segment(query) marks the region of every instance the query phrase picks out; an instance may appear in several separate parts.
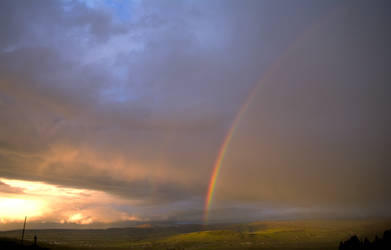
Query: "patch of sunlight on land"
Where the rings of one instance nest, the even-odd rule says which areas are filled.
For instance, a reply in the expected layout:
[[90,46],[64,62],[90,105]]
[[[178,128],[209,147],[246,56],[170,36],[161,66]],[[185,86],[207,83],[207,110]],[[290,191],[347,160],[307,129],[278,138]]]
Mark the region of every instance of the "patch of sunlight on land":
[[294,230],[286,228],[269,228],[271,229],[260,230],[262,231],[257,231],[255,232],[256,234],[265,235],[284,232],[294,231]]
[[224,241],[231,240],[235,239],[240,237],[240,234],[237,232],[229,230],[215,230],[213,231],[202,231],[190,233],[176,235],[169,238],[165,239],[165,241],[170,242],[186,242],[201,241],[199,240],[210,242]]

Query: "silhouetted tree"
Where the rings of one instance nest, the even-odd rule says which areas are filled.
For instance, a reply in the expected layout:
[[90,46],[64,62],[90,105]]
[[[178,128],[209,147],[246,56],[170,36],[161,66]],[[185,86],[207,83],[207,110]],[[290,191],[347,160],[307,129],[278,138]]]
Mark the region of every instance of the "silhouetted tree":
[[385,231],[383,235],[383,244],[387,249],[391,249],[391,229],[386,231]]
[[379,238],[376,234],[376,236],[373,242],[371,242],[366,238],[362,241],[355,235],[353,236],[348,240],[339,243],[339,250],[366,250],[370,249],[379,250],[390,250],[391,248],[391,230],[386,230],[383,235],[383,238]]
[[363,245],[362,243],[356,235],[354,235],[349,240],[342,242],[341,241],[340,248],[338,249],[343,250],[355,250],[362,249]]
[[371,242],[366,238],[365,237],[363,245],[363,249],[369,249],[369,248],[371,244]]

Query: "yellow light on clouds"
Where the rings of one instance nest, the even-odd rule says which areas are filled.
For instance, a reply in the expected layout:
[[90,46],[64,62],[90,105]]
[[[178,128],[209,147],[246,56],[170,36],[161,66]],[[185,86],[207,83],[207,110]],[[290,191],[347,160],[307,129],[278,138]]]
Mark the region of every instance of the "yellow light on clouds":
[[23,221],[25,216],[29,216],[29,220],[42,221],[47,221],[63,223],[90,224],[96,222],[109,222],[121,220],[134,220],[137,218],[132,214],[125,213],[122,211],[117,211],[114,205],[123,206],[131,206],[131,202],[104,192],[95,190],[71,188],[49,184],[42,182],[26,181],[0,178],[0,182],[8,186],[12,190],[17,190],[17,192],[4,190],[0,192],[0,223]]
[[11,221],[18,221],[24,218],[24,216],[34,217],[42,215],[43,210],[44,206],[44,202],[39,200],[28,199],[22,198],[0,198],[0,222],[5,223]]

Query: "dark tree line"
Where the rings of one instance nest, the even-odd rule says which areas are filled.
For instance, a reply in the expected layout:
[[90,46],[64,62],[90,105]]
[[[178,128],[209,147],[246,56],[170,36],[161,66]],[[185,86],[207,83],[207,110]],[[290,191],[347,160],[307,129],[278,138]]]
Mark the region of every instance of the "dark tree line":
[[391,250],[391,229],[386,231],[385,231],[383,235],[383,238],[379,238],[377,235],[373,241],[369,241],[366,237],[364,240],[360,240],[356,235],[353,236],[349,239],[340,243],[339,248],[339,250],[364,250],[371,249],[378,250]]

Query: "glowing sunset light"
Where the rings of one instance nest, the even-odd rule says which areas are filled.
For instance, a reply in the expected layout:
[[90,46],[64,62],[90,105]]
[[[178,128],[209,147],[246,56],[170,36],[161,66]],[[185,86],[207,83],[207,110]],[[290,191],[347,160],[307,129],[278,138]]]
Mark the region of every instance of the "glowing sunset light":
[[41,200],[37,200],[20,198],[0,198],[0,223],[5,223],[11,221],[20,221],[24,219],[24,216],[33,217],[37,217],[42,215],[44,211],[45,207],[45,203]]
[[89,224],[93,222],[94,221],[90,218],[86,218],[80,213],[76,213],[78,214],[74,214],[69,217],[67,222],[82,224]]
[[86,224],[90,224],[94,222],[109,222],[117,220],[136,220],[137,216],[122,211],[118,211],[107,206],[107,204],[115,204],[119,206],[129,206],[129,202],[117,197],[104,192],[95,190],[71,188],[53,185],[42,182],[29,181],[0,178],[0,183],[8,188],[12,192],[6,193],[0,191],[0,222],[4,223],[23,220],[24,216],[28,216],[30,220],[47,219],[61,223]]
[[30,181],[19,180],[0,178],[0,181],[12,187],[18,188],[22,189],[24,193],[38,195],[44,197],[54,196],[55,197],[76,197],[82,194],[91,193],[91,190],[83,189],[70,188],[53,185],[42,182]]

